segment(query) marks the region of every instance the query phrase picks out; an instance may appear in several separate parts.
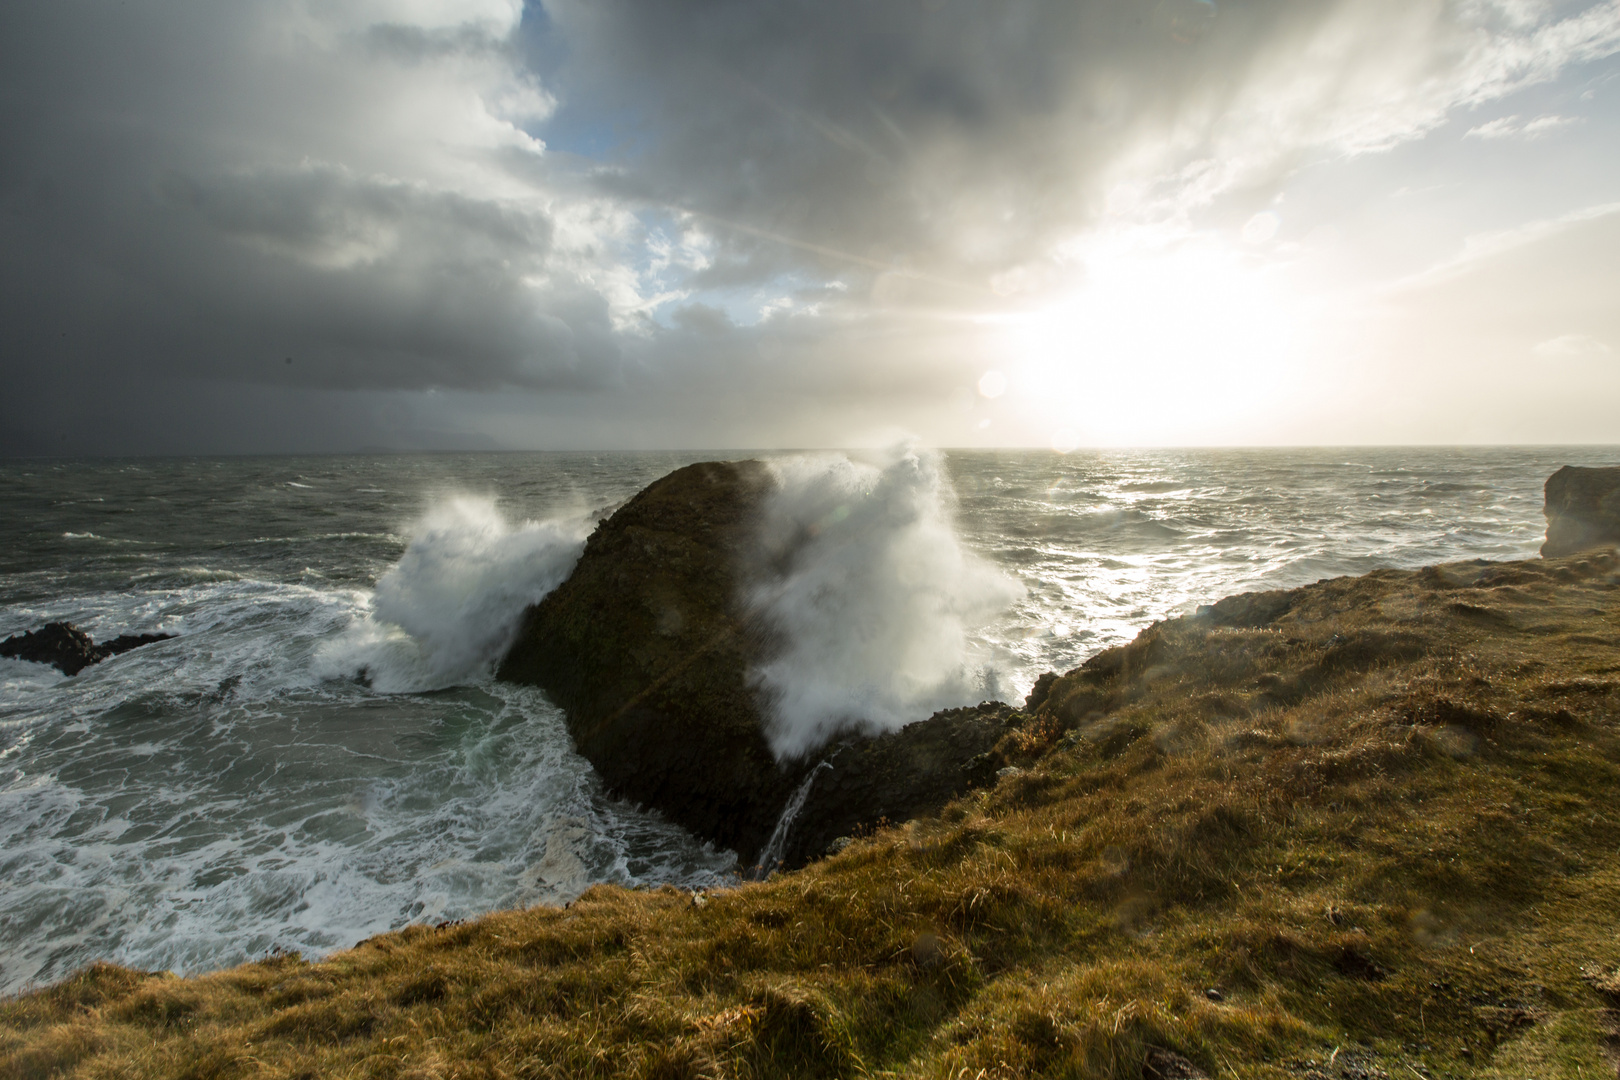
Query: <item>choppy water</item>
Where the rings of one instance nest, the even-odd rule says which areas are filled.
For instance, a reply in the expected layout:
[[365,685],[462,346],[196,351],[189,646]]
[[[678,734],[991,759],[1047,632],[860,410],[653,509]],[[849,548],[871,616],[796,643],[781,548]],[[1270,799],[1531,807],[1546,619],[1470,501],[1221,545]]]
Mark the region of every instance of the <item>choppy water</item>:
[[[0,636],[67,618],[100,637],[159,629],[181,635],[64,678],[50,668],[0,659],[0,990],[53,980],[98,957],[150,968],[202,971],[281,948],[319,953],[401,925],[574,896],[592,881],[705,883],[730,872],[733,861],[651,816],[606,798],[543,695],[490,680],[486,660],[501,642],[479,636],[553,585],[593,516],[698,454],[532,454],[0,464]],[[974,632],[965,656],[978,694],[1018,700],[1041,670],[1064,670],[1159,618],[1236,591],[1453,559],[1531,557],[1542,539],[1541,484],[1561,464],[1615,464],[1620,453],[1599,448],[949,453],[959,539],[1019,585],[1005,614]]]

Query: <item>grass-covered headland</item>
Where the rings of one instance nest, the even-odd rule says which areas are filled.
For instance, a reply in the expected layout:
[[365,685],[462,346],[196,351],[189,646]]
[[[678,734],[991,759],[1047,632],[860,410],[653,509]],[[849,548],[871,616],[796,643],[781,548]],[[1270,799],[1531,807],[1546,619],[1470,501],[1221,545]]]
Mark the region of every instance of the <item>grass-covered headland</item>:
[[470,923],[385,934],[316,964],[285,955],[194,979],[97,965],[56,986],[0,1003],[0,1075],[7,1077],[794,1077],[884,1075],[980,1080],[1001,1077],[1614,1077],[1620,963],[1620,557],[1594,554],[1544,562],[1461,564],[1324,582],[1296,591],[1237,598],[1156,626],[1051,685],[1045,701],[1010,724],[1001,748],[1024,769],[926,819],[883,827],[803,870],[709,895],[596,887],[567,908],[502,912]]

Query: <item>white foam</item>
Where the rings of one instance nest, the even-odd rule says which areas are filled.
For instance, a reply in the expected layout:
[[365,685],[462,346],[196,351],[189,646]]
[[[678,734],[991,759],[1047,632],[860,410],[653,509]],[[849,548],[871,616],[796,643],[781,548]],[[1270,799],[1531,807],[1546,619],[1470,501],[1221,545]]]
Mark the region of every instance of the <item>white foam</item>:
[[[652,815],[602,800],[588,765],[572,753],[559,713],[534,689],[485,682],[478,691],[432,709],[411,709],[382,719],[356,711],[324,717],[321,699],[298,694],[242,702],[201,724],[180,715],[161,721],[161,741],[124,743],[121,726],[96,722],[80,744],[81,768],[129,771],[128,781],[108,792],[77,786],[48,773],[14,777],[0,789],[0,844],[8,869],[7,913],[36,932],[7,938],[0,959],[0,994],[59,977],[92,958],[110,958],[142,968],[200,971],[244,960],[277,946],[315,956],[410,922],[467,917],[492,909],[568,900],[595,881],[710,884],[728,877],[734,858],[700,845]],[[458,717],[456,738],[427,738],[441,710]],[[396,723],[412,728],[403,749],[385,731]],[[253,777],[272,773],[276,780],[262,788]],[[349,686],[353,702],[368,695]]]
[[1010,578],[963,547],[953,526],[953,497],[940,455],[900,446],[867,461],[840,454],[795,457],[771,463],[780,483],[767,508],[762,537],[767,552],[782,553],[786,565],[751,588],[750,603],[784,639],[782,652],[754,673],[768,703],[768,739],[781,759],[810,752],[842,729],[893,730],[944,706],[959,705],[996,685],[983,671],[988,656],[974,645],[972,634],[1018,598],[1022,591]]
[[490,498],[461,495],[441,500],[413,529],[405,555],[378,582],[368,613],[345,635],[323,647],[316,661],[323,673],[337,678],[364,670],[377,689],[389,692],[409,692],[454,685],[487,670],[509,645],[523,611],[561,583],[576,563],[593,523],[583,514],[511,526]]

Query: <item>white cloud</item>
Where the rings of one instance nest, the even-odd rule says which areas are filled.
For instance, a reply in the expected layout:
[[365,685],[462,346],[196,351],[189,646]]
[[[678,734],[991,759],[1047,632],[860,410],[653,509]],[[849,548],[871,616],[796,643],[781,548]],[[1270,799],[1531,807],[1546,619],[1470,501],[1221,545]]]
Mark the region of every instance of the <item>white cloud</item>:
[[1241,231],[1242,239],[1249,244],[1262,244],[1274,238],[1280,228],[1281,220],[1274,212],[1262,212],[1253,216],[1246,222]]
[[516,29],[522,18],[523,0],[347,0],[337,3],[303,0],[294,6],[308,22],[353,31],[380,25],[408,26],[428,30],[443,30],[469,26],[483,29],[495,36],[504,36]]
[[[1169,134],[1147,130],[1134,158],[1122,158],[1114,202],[1138,218],[1186,212],[1238,186],[1263,184],[1312,155],[1355,156],[1386,151],[1436,130],[1456,109],[1480,105],[1554,78],[1569,66],[1620,52],[1620,0],[1607,0],[1565,19],[1552,19],[1545,4],[1505,3],[1452,6],[1435,1],[1359,0],[1333,6],[1327,15],[1292,32],[1273,33],[1256,52],[1244,79],[1224,93],[1189,99]],[[1485,125],[1469,133],[1484,139],[1514,133],[1535,136],[1573,122],[1549,115],[1508,130],[1516,117]]]
[[1540,342],[1532,348],[1532,352],[1539,357],[1550,359],[1582,358],[1608,356],[1613,354],[1613,350],[1604,342],[1590,335],[1577,333],[1564,335]]
[[1518,136],[1535,138],[1556,130],[1579,123],[1576,119],[1549,113],[1521,124],[1517,115],[1501,117],[1470,129],[1465,133],[1465,137],[1487,140],[1495,140]]
[[1576,119],[1559,115],[1549,114],[1537,118],[1525,124],[1522,132],[1529,137],[1533,137],[1578,123]]
[[1464,136],[1486,140],[1494,140],[1509,137],[1521,131],[1516,114],[1495,119],[1485,124],[1469,129]]
[[1520,248],[1549,239],[1574,227],[1620,213],[1620,201],[1586,207],[1556,218],[1534,220],[1510,229],[1479,233],[1467,236],[1459,253],[1416,274],[1392,283],[1386,288],[1388,292],[1394,293],[1418,290],[1453,280],[1492,260]]

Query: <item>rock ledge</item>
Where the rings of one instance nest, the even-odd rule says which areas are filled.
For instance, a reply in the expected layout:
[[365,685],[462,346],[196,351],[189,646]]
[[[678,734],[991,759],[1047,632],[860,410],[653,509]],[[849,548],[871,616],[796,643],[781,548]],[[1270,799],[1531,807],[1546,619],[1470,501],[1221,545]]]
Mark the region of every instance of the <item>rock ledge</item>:
[[1544,512],[1548,520],[1546,539],[1539,552],[1545,558],[1560,557],[1595,548],[1620,546],[1620,467],[1599,468],[1564,466],[1546,480]]

